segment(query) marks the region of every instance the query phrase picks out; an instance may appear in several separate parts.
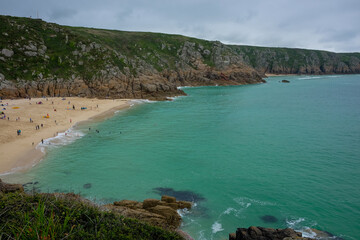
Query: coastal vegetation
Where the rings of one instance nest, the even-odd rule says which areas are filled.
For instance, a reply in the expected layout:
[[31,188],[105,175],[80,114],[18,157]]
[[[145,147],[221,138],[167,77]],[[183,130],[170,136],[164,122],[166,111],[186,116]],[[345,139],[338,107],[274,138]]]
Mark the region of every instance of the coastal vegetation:
[[133,32],[77,27],[62,26],[54,23],[49,23],[38,19],[4,16],[0,16],[0,97],[5,98],[53,96],[65,96],[166,99],[166,97],[185,94],[176,87],[183,86],[216,85],[234,85],[260,83],[265,81],[261,78],[267,73],[284,74],[329,74],[360,73],[360,53],[336,53],[314,50],[226,45],[216,41],[210,41],[178,35],[143,32]]
[[143,223],[133,219],[123,217],[113,212],[102,210],[89,201],[87,201],[74,194],[28,194],[18,191],[16,192],[0,193],[0,239],[165,239],[184,239],[176,233]]

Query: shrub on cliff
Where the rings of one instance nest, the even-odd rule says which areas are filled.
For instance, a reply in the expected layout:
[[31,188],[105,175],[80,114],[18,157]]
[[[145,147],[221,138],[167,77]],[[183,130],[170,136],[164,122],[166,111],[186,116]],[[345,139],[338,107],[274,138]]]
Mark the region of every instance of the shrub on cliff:
[[155,227],[141,223],[136,220],[125,218],[109,212],[102,211],[97,207],[87,202],[72,194],[63,195],[45,194],[38,194],[30,195],[22,193],[10,193],[4,194],[0,193],[0,239],[182,239],[178,234]]

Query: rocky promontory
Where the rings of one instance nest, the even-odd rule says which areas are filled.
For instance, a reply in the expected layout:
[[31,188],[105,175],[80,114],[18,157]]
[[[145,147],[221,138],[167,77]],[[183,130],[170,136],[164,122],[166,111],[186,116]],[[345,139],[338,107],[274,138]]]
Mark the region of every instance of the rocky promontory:
[[38,19],[0,16],[0,98],[40,97],[45,96],[71,96],[109,98],[143,98],[163,100],[170,96],[185,95],[183,91],[177,88],[181,86],[238,85],[266,82],[262,79],[267,73],[282,74],[339,74],[360,73],[360,53],[336,53],[314,50],[226,45],[216,41],[209,41],[183,36],[158,33],[134,32],[63,26]]
[[[153,199],[146,199],[142,202],[123,200],[109,204],[100,206],[89,200],[85,199],[78,195],[73,193],[25,193],[23,185],[19,184],[10,184],[0,181],[0,224],[2,230],[0,236],[7,236],[9,239],[16,235],[16,239],[132,239],[192,239],[187,234],[178,229],[181,223],[181,217],[177,211],[180,209],[191,209],[192,203],[184,201],[177,201],[175,197],[167,196],[162,196],[161,200]],[[52,227],[55,231],[48,231]]]
[[68,27],[46,22],[39,19],[22,18],[6,16],[0,16],[0,30],[1,34],[0,43],[0,98],[11,98],[51,96],[70,96],[112,98],[134,98],[165,99],[170,96],[183,95],[185,93],[177,88],[181,86],[232,85],[250,84],[264,82],[260,74],[245,62],[229,47],[219,42],[214,42],[181,36],[156,33],[141,33],[85,28]]
[[153,199],[146,199],[142,202],[127,200],[117,201],[112,204],[108,204],[103,207],[109,210],[120,214],[126,217],[138,219],[140,221],[156,226],[171,230],[174,230],[180,227],[181,221],[181,217],[176,210],[183,209],[191,209],[192,205],[190,202],[182,201],[177,201],[175,197],[167,196],[162,196],[161,200]]

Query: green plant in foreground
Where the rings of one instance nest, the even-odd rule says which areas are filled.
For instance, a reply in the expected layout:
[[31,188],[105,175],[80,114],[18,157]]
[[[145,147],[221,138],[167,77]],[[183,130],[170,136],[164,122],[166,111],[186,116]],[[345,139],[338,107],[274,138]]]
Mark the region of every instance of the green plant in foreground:
[[82,239],[183,239],[174,232],[170,232],[163,229],[138,222],[137,220],[125,218],[114,213],[101,211],[98,207],[94,206],[90,203],[84,201],[74,194],[60,195],[56,196],[52,194],[39,194],[29,195],[22,193],[14,193],[0,194],[0,239]]
[[57,239],[63,236],[67,236],[71,234],[75,226],[69,226],[69,221],[71,218],[72,212],[70,211],[62,212],[66,216],[62,219],[55,215],[55,213],[53,209],[50,210],[50,214],[48,217],[45,212],[47,206],[46,206],[44,202],[39,202],[37,207],[33,208],[32,212],[26,212],[24,215],[24,222],[28,223],[23,227],[15,227],[13,230],[13,234],[20,238],[31,239]]

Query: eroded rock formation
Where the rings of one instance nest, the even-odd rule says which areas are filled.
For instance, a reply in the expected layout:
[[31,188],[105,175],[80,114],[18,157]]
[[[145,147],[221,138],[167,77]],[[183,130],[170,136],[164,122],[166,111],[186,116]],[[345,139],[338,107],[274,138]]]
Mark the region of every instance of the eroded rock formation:
[[162,196],[161,200],[153,199],[146,199],[142,202],[127,200],[118,201],[104,206],[107,209],[126,217],[138,219],[140,221],[153,225],[168,229],[173,230],[177,229],[180,225],[181,221],[181,217],[176,210],[185,208],[190,209],[192,203],[184,201],[176,201],[176,197],[166,196]]

